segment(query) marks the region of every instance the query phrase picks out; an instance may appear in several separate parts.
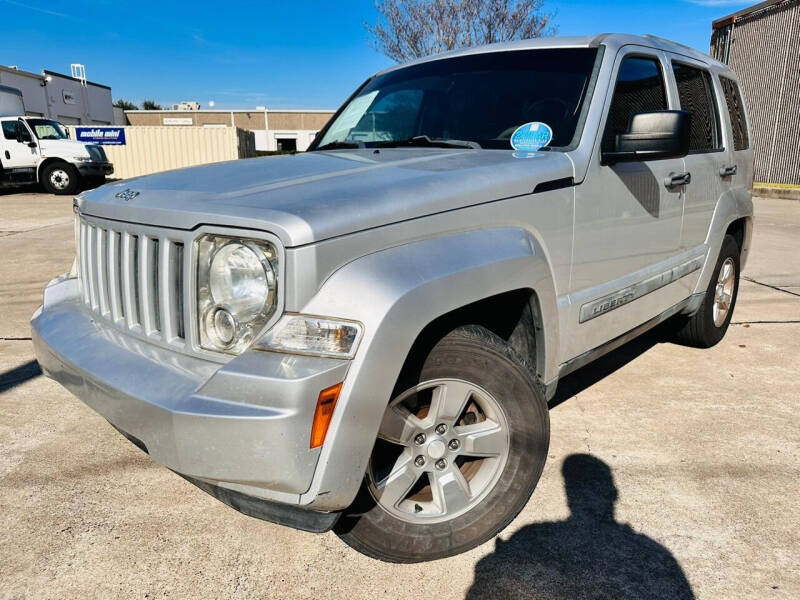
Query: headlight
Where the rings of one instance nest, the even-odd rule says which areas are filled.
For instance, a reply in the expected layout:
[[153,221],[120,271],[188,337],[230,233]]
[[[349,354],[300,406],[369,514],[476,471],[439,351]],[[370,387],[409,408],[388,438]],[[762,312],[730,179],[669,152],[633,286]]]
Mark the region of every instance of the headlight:
[[92,160],[90,156],[74,156],[73,155],[72,160],[76,162],[89,162]]
[[198,240],[198,272],[197,289],[200,344],[203,348],[237,354],[247,348],[275,311],[277,286],[277,255],[274,247],[268,242],[207,234]]
[[362,333],[362,327],[360,323],[349,321],[333,320],[306,315],[286,315],[254,346],[259,349],[290,353],[341,358],[354,358]]

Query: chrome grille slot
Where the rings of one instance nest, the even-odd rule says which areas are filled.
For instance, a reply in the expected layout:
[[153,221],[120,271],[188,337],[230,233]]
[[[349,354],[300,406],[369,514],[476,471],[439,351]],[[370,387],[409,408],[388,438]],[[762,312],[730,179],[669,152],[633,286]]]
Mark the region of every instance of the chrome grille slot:
[[185,312],[187,290],[184,285],[190,278],[185,276],[185,271],[189,266],[183,240],[176,239],[167,231],[81,217],[78,236],[80,261],[79,270],[83,302],[91,312],[121,329],[161,344],[179,348],[186,347],[186,334],[189,317]]

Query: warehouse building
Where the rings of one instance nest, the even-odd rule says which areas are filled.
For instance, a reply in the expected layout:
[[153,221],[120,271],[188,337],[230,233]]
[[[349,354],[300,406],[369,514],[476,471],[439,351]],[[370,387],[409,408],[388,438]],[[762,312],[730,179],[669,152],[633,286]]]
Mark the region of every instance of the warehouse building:
[[11,67],[0,66],[0,84],[18,89],[22,92],[24,105],[27,115],[53,119],[68,125],[110,125],[114,123],[114,112],[110,87],[83,79],[45,70],[38,74]]
[[774,183],[800,184],[800,0],[770,0],[736,12],[715,21],[712,26],[711,53],[713,57],[730,65],[741,80],[745,99],[748,105],[755,156],[755,181]]
[[134,110],[125,112],[128,123],[135,126],[168,126],[175,127],[190,126],[213,127],[236,127],[254,132],[255,148],[259,151],[305,151],[317,133],[335,113],[331,110],[301,110],[279,109],[231,110],[191,110],[182,109],[154,111]]

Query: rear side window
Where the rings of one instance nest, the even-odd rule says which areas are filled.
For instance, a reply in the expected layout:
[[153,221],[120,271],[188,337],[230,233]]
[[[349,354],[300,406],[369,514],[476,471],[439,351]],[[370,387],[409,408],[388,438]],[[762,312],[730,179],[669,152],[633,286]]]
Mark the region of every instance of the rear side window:
[[668,109],[665,85],[657,59],[635,56],[624,59],[619,68],[614,94],[612,100],[604,133],[602,145],[603,151],[614,151],[616,136],[627,132],[632,116],[638,113],[664,110]]
[[733,134],[734,150],[743,150],[749,148],[749,136],[745,116],[743,103],[739,87],[735,81],[727,77],[721,76],[719,78],[722,86],[730,119]]
[[706,152],[719,149],[721,145],[719,122],[710,74],[706,71],[687,65],[674,62],[672,66],[678,90],[681,108],[691,114],[690,140],[690,152]]

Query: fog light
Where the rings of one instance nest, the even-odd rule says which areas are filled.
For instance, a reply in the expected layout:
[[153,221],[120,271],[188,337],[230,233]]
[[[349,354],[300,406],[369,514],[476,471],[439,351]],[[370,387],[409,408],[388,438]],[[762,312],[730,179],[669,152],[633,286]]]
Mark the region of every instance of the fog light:
[[206,316],[206,328],[208,333],[214,338],[214,342],[219,346],[224,348],[230,346],[235,340],[237,335],[238,325],[236,318],[226,308],[217,306],[210,309]]

